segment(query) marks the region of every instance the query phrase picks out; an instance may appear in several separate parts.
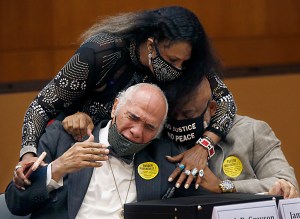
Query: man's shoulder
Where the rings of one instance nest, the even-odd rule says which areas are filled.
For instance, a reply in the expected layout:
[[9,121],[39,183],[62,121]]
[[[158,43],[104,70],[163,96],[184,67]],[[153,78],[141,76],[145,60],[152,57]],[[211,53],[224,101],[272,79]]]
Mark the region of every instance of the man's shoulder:
[[54,120],[53,122],[46,127],[45,132],[42,136],[41,139],[45,140],[54,141],[58,141],[62,139],[73,139],[73,137],[65,131],[64,126],[63,128],[62,122],[58,120]]
[[236,115],[233,121],[233,128],[234,126],[243,125],[250,125],[252,126],[259,123],[268,124],[265,121],[257,119],[252,118],[248,116]]
[[256,119],[246,116],[236,115],[235,119],[234,117],[233,125],[231,129],[226,138],[227,139],[238,137],[241,138],[252,138],[254,134],[255,135],[260,134],[273,132],[272,128],[264,121]]
[[57,120],[53,120],[52,122],[48,124],[45,130],[47,131],[45,132],[50,131],[61,131],[63,130],[64,132],[64,129],[61,121]]

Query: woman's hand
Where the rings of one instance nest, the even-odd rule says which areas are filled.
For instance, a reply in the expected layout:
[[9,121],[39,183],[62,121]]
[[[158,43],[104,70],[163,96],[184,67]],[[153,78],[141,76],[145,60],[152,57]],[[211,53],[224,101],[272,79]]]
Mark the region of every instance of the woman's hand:
[[[15,168],[14,173],[13,181],[16,187],[19,189],[25,190],[25,187],[31,185],[31,183],[28,178],[25,177],[25,175],[29,169],[32,165],[38,158],[36,157],[31,153],[28,153],[23,156],[21,161],[17,164]],[[40,165],[42,166],[46,165],[46,163],[42,161]]]
[[[206,149],[203,147],[199,145],[195,145],[195,146],[188,150],[176,156],[172,157],[168,156],[166,157],[168,161],[173,162],[178,162],[178,164],[183,165],[185,166],[182,169],[178,166],[169,177],[169,182],[173,181],[173,180],[179,176],[179,178],[177,181],[175,186],[178,188],[183,184],[186,179],[186,182],[184,186],[187,189],[195,177],[190,173],[189,176],[184,172],[188,171],[192,172],[194,168],[197,168],[197,174],[201,169],[202,171],[206,168],[207,164],[208,153]],[[200,181],[199,184],[201,182],[201,178],[200,177]]]
[[197,176],[195,186],[197,190],[199,186],[200,186],[205,189],[211,192],[217,193],[221,193],[222,192],[219,186],[220,185],[222,181],[212,172],[208,166],[206,166],[205,170],[204,168],[204,173],[203,177]]
[[[178,162],[178,166],[173,172],[169,177],[169,182],[171,182],[176,178],[179,176],[179,178],[177,181],[175,187],[179,188],[186,178],[186,182],[184,186],[187,189],[191,183],[193,181],[194,177],[192,173],[197,171],[197,175],[198,174],[200,170],[202,173],[207,166],[208,157],[208,153],[207,149],[197,144],[195,146],[188,150],[178,155],[173,157],[167,156],[168,161],[173,162]],[[207,136],[212,140],[213,145],[218,144],[216,143],[220,142],[221,138],[215,134],[209,131],[205,131],[202,135]],[[199,185],[201,182],[201,177],[198,177],[197,181]],[[184,172],[187,172],[188,174],[189,170],[190,172],[189,176]],[[184,168],[181,169],[179,165]]]
[[69,134],[73,136],[76,141],[82,141],[83,137],[91,133],[94,128],[94,125],[92,119],[86,114],[82,112],[78,112],[74,114],[65,118],[62,122],[64,128]]

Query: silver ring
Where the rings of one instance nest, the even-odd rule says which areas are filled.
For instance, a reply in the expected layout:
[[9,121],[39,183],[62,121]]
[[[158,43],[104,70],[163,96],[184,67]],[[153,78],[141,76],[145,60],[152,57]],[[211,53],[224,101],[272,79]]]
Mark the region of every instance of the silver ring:
[[188,177],[190,175],[191,171],[189,170],[185,170],[184,172]]
[[200,171],[199,169],[199,176],[202,177],[204,176],[204,172],[202,168]]
[[194,177],[198,172],[198,169],[196,168],[194,168],[191,172],[191,173]]
[[22,168],[22,166],[21,165],[17,165],[17,167],[16,165],[14,170],[16,171],[20,168]]
[[180,169],[182,171],[185,167],[185,165],[183,164],[177,163],[177,165]]

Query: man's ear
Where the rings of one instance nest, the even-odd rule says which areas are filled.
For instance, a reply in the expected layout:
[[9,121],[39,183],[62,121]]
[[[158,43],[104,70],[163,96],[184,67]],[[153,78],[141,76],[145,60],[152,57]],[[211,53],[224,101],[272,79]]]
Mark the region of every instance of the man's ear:
[[116,115],[116,109],[119,102],[118,98],[116,98],[113,105],[111,112],[111,117],[113,120]]
[[208,109],[211,117],[214,116],[215,112],[216,112],[217,104],[215,100],[211,100],[208,105]]

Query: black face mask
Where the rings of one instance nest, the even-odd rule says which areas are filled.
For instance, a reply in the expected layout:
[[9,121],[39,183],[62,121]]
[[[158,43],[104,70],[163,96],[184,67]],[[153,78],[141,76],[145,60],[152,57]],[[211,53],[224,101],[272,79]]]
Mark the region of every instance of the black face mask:
[[161,56],[155,43],[154,44],[157,56],[156,57],[152,59],[152,62],[153,72],[156,79],[161,82],[171,81],[177,78],[181,75],[183,71],[170,64]]
[[198,117],[190,119],[178,120],[168,120],[165,126],[166,133],[169,138],[177,144],[182,146],[189,147],[194,146],[197,140],[203,135],[204,131],[204,115],[206,111],[206,110]]
[[108,141],[110,145],[108,148],[108,149],[112,149],[112,150],[117,156],[122,157],[132,155],[140,151],[146,147],[147,145],[151,143],[151,141],[145,144],[135,143],[131,141],[130,141],[120,134],[117,129],[116,123],[115,123],[110,126],[108,134]]

